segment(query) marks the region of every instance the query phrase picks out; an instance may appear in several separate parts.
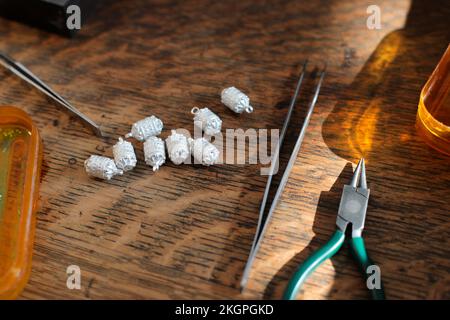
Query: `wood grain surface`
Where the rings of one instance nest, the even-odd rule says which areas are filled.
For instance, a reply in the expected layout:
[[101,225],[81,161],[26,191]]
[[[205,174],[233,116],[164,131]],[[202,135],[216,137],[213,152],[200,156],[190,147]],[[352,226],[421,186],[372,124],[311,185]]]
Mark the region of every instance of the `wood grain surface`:
[[[0,70],[0,105],[15,105],[29,112],[40,129],[45,148],[43,173],[31,278],[22,295],[21,299],[123,299],[280,298],[290,276],[303,260],[333,234],[342,186],[349,181],[355,163],[363,155],[367,161],[367,173],[371,194],[364,236],[369,253],[381,269],[388,299],[450,299],[450,159],[427,147],[416,133],[414,125],[420,90],[450,41],[449,1],[380,0],[382,29],[368,30],[366,8],[375,1],[283,1],[130,0],[109,2],[82,29],[76,38],[70,39],[0,18],[0,49],[20,61],[80,109],[102,125],[108,137],[101,140],[49,100],[6,71]],[[82,163],[91,154],[111,156],[116,138],[127,133],[132,123],[152,113],[165,121],[164,138],[173,127],[193,130],[191,111],[192,106],[208,106],[222,117],[224,128],[281,128],[302,62],[308,58],[311,65],[286,144],[293,143],[314,85],[315,71],[327,61],[329,70],[300,154],[257,257],[247,289],[241,294],[238,285],[252,242],[266,177],[260,175],[261,165],[176,166],[169,163],[155,174],[144,164],[141,144],[135,143],[139,163],[134,171],[107,182],[87,178]],[[299,299],[365,299],[369,297],[355,264],[346,248],[318,269],[305,284]],[[220,89],[233,84],[250,95],[256,112],[237,116],[220,103]],[[68,290],[66,267],[77,264],[82,270],[82,290]]]

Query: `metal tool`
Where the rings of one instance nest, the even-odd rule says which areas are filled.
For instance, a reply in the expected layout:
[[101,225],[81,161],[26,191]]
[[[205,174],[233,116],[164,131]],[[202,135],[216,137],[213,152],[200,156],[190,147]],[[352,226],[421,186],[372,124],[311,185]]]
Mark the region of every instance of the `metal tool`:
[[88,117],[73,106],[66,100],[53,90],[23,65],[20,63],[15,61],[11,58],[5,54],[0,52],[0,64],[22,79],[27,82],[52,99],[61,105],[67,110],[73,114],[78,117],[94,131],[97,136],[104,136],[99,126],[93,121]]
[[[368,256],[362,236],[367,209],[370,190],[367,187],[364,158],[359,161],[355,171],[350,185],[345,185],[343,190],[336,223],[338,228],[330,240],[322,247],[308,258],[299,268],[291,279],[285,291],[283,298],[293,300],[296,296],[302,285],[307,278],[319,265],[339,251],[346,238],[345,234],[347,226],[351,225],[351,233],[350,246],[362,272],[367,282],[368,277],[372,274],[369,268],[375,266]],[[383,287],[380,277],[378,283],[378,288],[376,284],[369,289],[374,300],[381,300],[385,298]]]
[[281,133],[279,142],[274,154],[267,181],[266,186],[260,208],[258,223],[255,236],[249,256],[244,271],[241,281],[241,289],[245,289],[252,266],[268,224],[278,203],[280,197],[288,180],[290,173],[299,153],[306,131],[320,92],[321,87],[326,71],[326,66],[322,69],[315,91],[314,95],[311,101],[299,135],[287,165],[277,189],[270,208],[265,216],[266,207],[273,179],[274,169],[278,165],[279,155],[284,139],[292,114],[295,105],[299,94],[306,70],[308,61],[305,61],[293,96],[291,100]]

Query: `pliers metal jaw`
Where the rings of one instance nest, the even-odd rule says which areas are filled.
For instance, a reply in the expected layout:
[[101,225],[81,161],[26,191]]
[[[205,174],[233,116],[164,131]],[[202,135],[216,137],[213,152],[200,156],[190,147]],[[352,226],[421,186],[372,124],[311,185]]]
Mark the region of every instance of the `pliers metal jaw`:
[[352,230],[352,237],[361,237],[364,226],[366,215],[370,191],[367,187],[364,159],[361,159],[356,168],[350,185],[345,185],[343,190],[336,223],[339,229],[340,230],[345,233],[348,225],[351,224]]
[[308,258],[298,269],[288,284],[283,297],[284,299],[293,300],[296,296],[302,285],[309,275],[323,262],[338,252],[346,239],[346,230],[350,224],[352,233],[351,231],[350,247],[353,254],[365,279],[373,299],[378,300],[385,299],[383,286],[380,278],[377,285],[369,287],[370,267],[374,265],[367,253],[363,238],[361,237],[364,226],[370,190],[367,187],[364,159],[361,159],[355,171],[350,185],[345,185],[342,195],[336,223],[338,227],[336,231],[328,242]]

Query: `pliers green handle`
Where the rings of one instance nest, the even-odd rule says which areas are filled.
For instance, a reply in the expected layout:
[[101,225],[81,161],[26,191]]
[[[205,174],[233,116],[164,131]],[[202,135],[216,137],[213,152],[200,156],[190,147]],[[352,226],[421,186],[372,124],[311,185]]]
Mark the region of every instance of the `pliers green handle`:
[[367,187],[364,159],[361,159],[356,169],[350,185],[345,185],[341,200],[336,224],[338,229],[327,243],[308,258],[298,269],[291,279],[284,293],[283,299],[294,300],[302,285],[309,275],[322,263],[337,253],[342,246],[346,238],[345,233],[348,225],[350,224],[352,228],[352,236],[350,240],[350,246],[353,254],[359,265],[360,270],[363,274],[373,299],[377,300],[381,300],[385,299],[384,290],[380,278],[369,284],[369,277],[376,276],[380,277],[379,270],[374,264],[369,257],[366,250],[363,238],[361,236],[364,225],[370,191]]

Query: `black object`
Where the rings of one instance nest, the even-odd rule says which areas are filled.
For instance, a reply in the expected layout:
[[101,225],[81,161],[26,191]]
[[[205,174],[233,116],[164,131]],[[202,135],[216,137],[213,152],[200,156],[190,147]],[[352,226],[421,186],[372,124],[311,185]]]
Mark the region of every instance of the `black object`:
[[75,29],[71,30],[67,27],[67,20],[71,15],[71,13],[67,13],[67,8],[72,5],[76,5],[80,8],[81,16],[81,29],[86,19],[96,8],[100,0],[0,0],[0,15],[32,25],[47,29],[47,30],[57,32],[64,35],[73,36],[78,30]]

